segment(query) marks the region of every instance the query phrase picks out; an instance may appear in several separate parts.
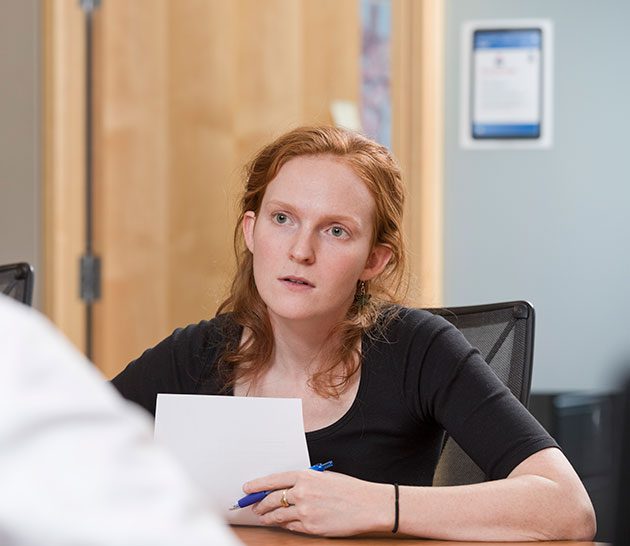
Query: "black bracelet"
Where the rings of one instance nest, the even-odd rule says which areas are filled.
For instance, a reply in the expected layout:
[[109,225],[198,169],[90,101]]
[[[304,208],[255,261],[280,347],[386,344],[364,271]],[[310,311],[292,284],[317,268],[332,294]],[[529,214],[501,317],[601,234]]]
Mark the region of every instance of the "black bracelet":
[[395,520],[394,525],[392,531],[393,534],[397,533],[399,524],[399,487],[397,483],[393,484],[395,491]]

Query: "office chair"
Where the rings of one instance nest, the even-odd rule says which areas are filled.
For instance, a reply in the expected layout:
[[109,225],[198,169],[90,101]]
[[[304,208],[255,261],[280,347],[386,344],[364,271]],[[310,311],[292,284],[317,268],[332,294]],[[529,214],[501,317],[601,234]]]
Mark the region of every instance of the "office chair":
[[[440,315],[457,327],[471,344],[479,349],[486,362],[497,376],[506,384],[516,398],[527,408],[529,398],[533,357],[534,323],[534,309],[528,302],[522,301],[509,302],[443,309],[429,309],[432,313]],[[446,435],[441,453],[434,475],[433,484],[438,486],[471,484],[487,481],[484,473],[452,438]]]
[[630,520],[628,516],[630,512],[630,392],[630,374],[628,374],[624,384],[620,399],[620,411],[618,445],[616,452],[616,473],[615,477],[616,485],[615,505],[614,546],[624,546],[630,544]]
[[0,266],[0,293],[7,295],[25,304],[30,306],[32,302],[34,273],[32,267],[27,263],[16,263]]

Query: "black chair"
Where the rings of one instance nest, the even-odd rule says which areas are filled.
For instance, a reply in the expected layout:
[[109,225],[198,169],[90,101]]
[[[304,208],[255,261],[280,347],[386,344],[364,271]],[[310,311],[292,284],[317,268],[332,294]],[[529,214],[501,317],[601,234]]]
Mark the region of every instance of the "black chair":
[[[459,329],[471,344],[479,349],[486,362],[494,372],[508,387],[516,398],[527,408],[531,384],[531,374],[533,359],[534,321],[535,315],[533,307],[526,301],[514,301],[510,302],[444,309],[429,309],[429,311],[442,316]],[[484,473],[452,438],[446,436],[432,483],[439,486],[472,484],[487,481]]]
[[614,546],[625,546],[630,544],[630,493],[630,374],[628,374],[621,395],[618,428],[618,433],[616,454],[616,473],[614,477],[616,481]]
[[0,293],[7,295],[25,304],[30,306],[32,302],[34,276],[33,269],[28,263],[18,263],[0,266]]

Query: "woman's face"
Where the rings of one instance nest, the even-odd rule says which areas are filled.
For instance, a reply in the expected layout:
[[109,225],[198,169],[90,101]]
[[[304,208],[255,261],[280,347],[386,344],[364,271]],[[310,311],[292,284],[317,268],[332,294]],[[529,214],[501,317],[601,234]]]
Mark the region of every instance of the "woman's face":
[[257,288],[270,313],[271,318],[297,320],[336,321],[344,317],[353,301],[357,280],[370,280],[383,270],[392,252],[382,245],[371,246],[375,211],[375,203],[367,187],[346,163],[331,156],[307,156],[293,159],[285,164],[267,187],[258,215],[249,210],[244,216],[243,227],[246,244],[253,255],[254,276]]

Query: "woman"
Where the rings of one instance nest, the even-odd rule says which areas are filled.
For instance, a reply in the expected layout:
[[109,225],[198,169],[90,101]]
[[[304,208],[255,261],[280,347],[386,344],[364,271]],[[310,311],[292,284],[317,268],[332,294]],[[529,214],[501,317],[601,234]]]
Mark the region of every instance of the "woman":
[[[385,148],[357,134],[337,128],[300,128],[285,134],[259,152],[249,166],[235,237],[237,271],[230,294],[213,319],[177,331],[129,365],[113,382],[123,395],[154,412],[157,392],[301,398],[310,456],[315,461],[334,459],[336,472],[294,471],[262,477],[244,485],[244,491],[276,490],[252,508],[263,524],[278,525],[294,531],[331,536],[390,531],[431,538],[473,540],[591,539],[595,525],[592,505],[578,477],[550,437],[507,390],[459,332],[439,316],[399,306],[405,291],[406,268],[402,224],[404,194],[400,171]],[[467,486],[430,488],[445,429],[472,457],[493,481]]]

